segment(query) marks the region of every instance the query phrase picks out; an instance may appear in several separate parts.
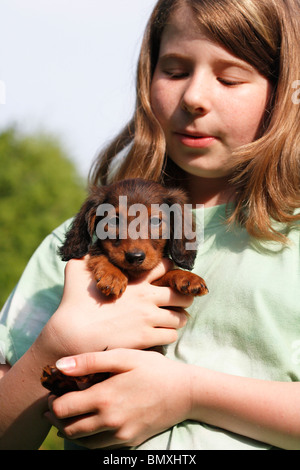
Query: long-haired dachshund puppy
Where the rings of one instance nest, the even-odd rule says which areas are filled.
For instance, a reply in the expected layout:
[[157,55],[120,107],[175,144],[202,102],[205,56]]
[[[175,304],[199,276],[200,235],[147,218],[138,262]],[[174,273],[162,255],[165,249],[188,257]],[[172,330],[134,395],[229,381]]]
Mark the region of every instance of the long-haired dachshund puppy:
[[[59,252],[64,261],[89,255],[88,266],[94,274],[99,290],[105,295],[117,298],[123,293],[126,288],[129,278],[135,278],[155,267],[163,257],[170,257],[178,268],[191,270],[195,261],[196,253],[194,226],[187,210],[187,198],[183,190],[166,188],[156,182],[140,179],[128,179],[103,187],[92,188],[90,195],[75,218],[67,235],[64,243]],[[157,281],[155,285],[172,287],[183,293],[197,296],[206,294],[208,291],[204,280],[195,274],[180,269],[173,269]],[[192,245],[194,249],[187,249]]]
[[[194,226],[187,210],[187,198],[184,192],[178,189],[169,189],[155,182],[141,179],[130,179],[121,181],[105,187],[93,188],[67,233],[65,242],[59,251],[64,261],[89,255],[88,264],[95,277],[99,290],[106,296],[118,297],[125,291],[129,278],[135,278],[155,267],[164,256],[172,259],[176,266],[184,269],[172,269],[161,278],[153,283],[158,286],[166,286],[171,287],[184,294],[199,296],[207,294],[208,290],[204,280],[199,276],[188,271],[192,269],[196,256],[195,235]],[[94,374],[84,377],[74,377],[66,376],[54,367],[46,366],[43,371],[41,382],[43,386],[58,396],[70,391],[81,390],[109,377],[109,374]],[[162,352],[158,346],[156,350]]]

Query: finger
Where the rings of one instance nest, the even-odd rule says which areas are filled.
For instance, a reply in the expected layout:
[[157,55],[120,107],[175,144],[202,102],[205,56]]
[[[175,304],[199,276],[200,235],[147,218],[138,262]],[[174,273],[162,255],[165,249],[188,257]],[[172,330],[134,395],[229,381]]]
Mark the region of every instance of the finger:
[[50,424],[56,428],[60,431],[63,432],[63,427],[64,429],[63,423],[64,422],[56,418],[54,414],[49,411],[44,413],[44,416]]
[[46,417],[53,420],[52,424],[61,429],[65,428],[68,422],[70,423],[69,419],[75,417],[77,418],[82,415],[86,416],[94,411],[94,405],[89,393],[89,389],[82,391],[70,392],[58,398],[48,400],[49,412],[46,413]]
[[176,330],[182,328],[186,325],[189,315],[185,309],[181,307],[159,307],[156,314],[152,321],[153,323],[153,327],[158,328],[171,328]]
[[[158,327],[153,335],[153,340],[151,346],[148,348],[154,348],[158,346],[165,346],[170,344],[175,343],[178,338],[178,334],[176,330],[171,328],[170,329],[166,328],[160,328]],[[149,339],[149,345],[151,341]]]
[[116,349],[108,351],[90,353],[86,353],[74,356],[66,357],[61,359],[56,362],[56,367],[66,374],[82,376],[94,373],[100,372],[121,373],[130,370],[134,364],[134,355],[137,351],[126,349]]
[[181,293],[170,287],[150,286],[151,292],[151,297],[154,303],[159,306],[164,307],[180,307],[185,309],[191,306],[194,300],[194,296]]
[[94,294],[96,292],[96,288],[94,280],[92,274],[87,265],[86,258],[82,259],[73,259],[69,261],[66,265],[65,270],[65,274],[64,295],[69,294],[74,296],[74,292],[81,292],[85,288],[89,290]]
[[166,258],[163,258],[157,266],[147,273],[145,275],[145,279],[150,283],[160,278],[161,277],[174,267],[174,263],[170,260]]
[[76,415],[73,420],[72,417],[64,419],[57,418],[54,414],[50,412],[46,412],[44,415],[51,425],[55,427],[59,431],[58,435],[63,438],[70,440],[85,438],[92,436],[97,433],[105,433],[108,431],[112,431],[112,428],[102,427],[101,426],[99,421],[99,417],[93,414],[87,415]]
[[55,412],[48,410],[50,411],[45,412],[44,414],[44,418],[46,418],[49,423],[60,431],[63,432],[65,427],[68,423],[68,419],[60,419],[53,413]]
[[85,277],[90,279],[91,275],[89,268],[88,270],[87,262],[87,258],[82,258],[80,259],[72,259],[68,261],[65,267],[65,276],[66,280],[75,276],[75,278],[79,277],[80,278]]
[[115,431],[115,428],[109,428],[102,426],[99,420],[99,415],[92,414],[79,417],[78,416],[74,419],[67,420],[65,426],[60,430],[63,434],[68,440],[83,439],[87,442],[87,438],[94,436],[95,434],[100,436],[109,432]]

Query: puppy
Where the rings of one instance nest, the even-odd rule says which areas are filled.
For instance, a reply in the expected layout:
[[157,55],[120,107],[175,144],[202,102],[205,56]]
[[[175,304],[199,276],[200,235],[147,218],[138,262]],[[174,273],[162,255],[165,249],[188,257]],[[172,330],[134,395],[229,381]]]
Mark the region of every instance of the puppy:
[[179,269],[173,269],[153,284],[171,287],[185,294],[199,296],[207,294],[208,290],[204,280],[195,274],[184,270],[192,270],[196,256],[196,246],[188,250],[189,244],[195,245],[195,234],[191,214],[188,214],[186,206],[188,201],[183,190],[166,188],[158,183],[141,179],[128,179],[103,187],[96,187],[92,189],[88,198],[75,218],[66,236],[65,242],[59,251],[62,260],[67,261],[73,258],[78,259],[89,253],[88,266],[93,273],[99,289],[104,295],[117,298],[125,291],[129,278],[136,278],[155,267],[163,257],[169,257]]
[[[163,257],[170,257],[179,269],[171,270],[152,284],[171,287],[184,294],[199,296],[207,294],[208,290],[204,280],[200,277],[186,270],[191,270],[195,261],[196,253],[194,225],[186,210],[187,198],[184,192],[178,189],[169,189],[155,182],[141,179],[130,179],[121,181],[105,187],[93,188],[88,198],[75,218],[68,232],[64,243],[59,252],[64,261],[89,255],[88,265],[93,273],[100,291],[106,296],[117,298],[125,291],[129,278],[135,278],[154,268]],[[94,374],[84,377],[76,377],[66,376],[53,366],[46,366],[43,370],[41,384],[55,395],[60,396],[71,391],[81,390],[108,378],[110,374]],[[155,347],[156,352],[163,352],[162,347]],[[189,242],[193,249],[189,249]]]

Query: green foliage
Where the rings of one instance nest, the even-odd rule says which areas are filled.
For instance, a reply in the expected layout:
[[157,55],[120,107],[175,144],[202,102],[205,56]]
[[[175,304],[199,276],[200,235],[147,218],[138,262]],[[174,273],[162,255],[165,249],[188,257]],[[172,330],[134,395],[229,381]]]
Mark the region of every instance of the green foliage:
[[52,427],[46,439],[42,445],[39,450],[64,450],[64,440],[61,438],[57,436],[58,430],[54,427]]
[[49,432],[48,436],[47,437],[41,446],[39,450],[64,450],[64,440],[60,437],[57,436],[57,429],[54,427],[52,427]]
[[[63,150],[59,142],[55,138],[42,134],[22,136],[14,127],[0,133],[0,282],[0,309],[17,282],[30,257],[43,239],[55,228],[78,211],[86,195],[83,182],[78,175],[75,167]],[[53,427],[41,449],[48,450],[61,450],[63,446],[63,440],[57,436],[57,431]]]
[[54,138],[43,134],[22,136],[15,128],[11,128],[0,134],[0,260],[1,265],[0,274],[0,309],[18,280],[31,255],[40,243],[52,230],[77,212],[85,197],[84,185],[71,161],[67,157],[59,142]]

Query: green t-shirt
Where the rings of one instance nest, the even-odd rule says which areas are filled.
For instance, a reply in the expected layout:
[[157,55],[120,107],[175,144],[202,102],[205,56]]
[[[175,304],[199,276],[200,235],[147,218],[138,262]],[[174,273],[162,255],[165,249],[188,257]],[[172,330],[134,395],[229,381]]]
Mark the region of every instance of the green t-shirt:
[[[209,288],[209,295],[195,299],[189,310],[191,316],[185,328],[179,331],[179,337],[176,343],[167,347],[166,353],[169,358],[233,375],[285,382],[300,381],[300,233],[299,226],[289,232],[290,244],[283,248],[277,243],[258,244],[253,241],[244,229],[237,228],[229,230],[225,223],[226,206],[204,209],[205,226],[204,239],[199,248],[194,271],[205,279]],[[65,263],[61,262],[57,255],[57,248],[64,239],[64,234],[70,222],[68,221],[48,236],[32,257],[19,282],[0,314],[0,352],[5,352],[8,363],[14,364],[30,346],[59,304],[63,288]],[[180,424],[144,443],[138,449],[153,450],[164,449],[177,450],[270,449],[271,446],[201,423],[189,421]]]

